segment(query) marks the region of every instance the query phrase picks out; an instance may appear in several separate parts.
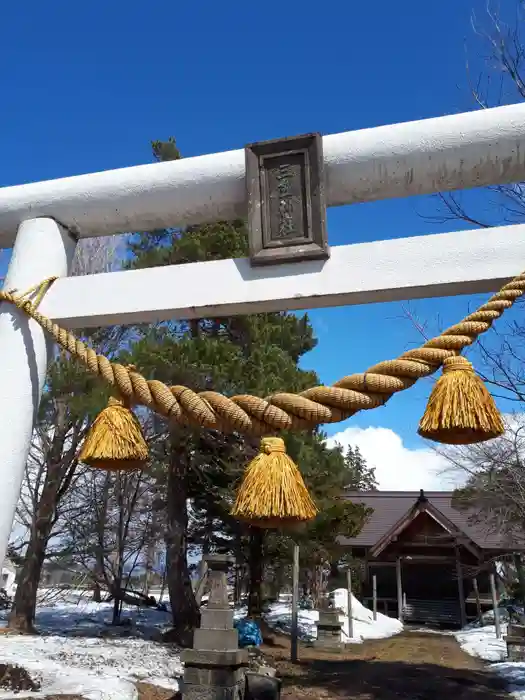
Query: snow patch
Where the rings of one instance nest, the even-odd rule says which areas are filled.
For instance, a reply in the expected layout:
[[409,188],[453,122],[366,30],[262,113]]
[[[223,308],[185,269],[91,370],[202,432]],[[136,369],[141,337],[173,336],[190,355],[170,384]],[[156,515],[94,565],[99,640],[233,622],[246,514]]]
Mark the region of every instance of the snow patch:
[[506,625],[502,623],[502,637],[498,639],[496,633],[494,625],[487,625],[479,627],[470,625],[456,633],[456,638],[461,647],[466,653],[490,662],[495,662],[504,660],[507,656],[506,642],[503,639],[503,635],[506,634]]
[[[353,638],[349,638],[349,625],[347,603],[347,590],[342,588],[334,590],[331,594],[334,606],[341,612],[339,618],[342,623],[342,641],[346,643],[361,643],[365,640],[383,639],[399,634],[403,629],[403,625],[399,620],[377,613],[377,618],[374,622],[372,611],[365,607],[352,595]],[[264,614],[264,618],[268,625],[276,630],[290,635],[292,618],[291,604],[287,600],[270,605]],[[298,612],[298,629],[299,637],[306,641],[316,640],[317,630],[315,623],[319,620],[319,613],[314,610],[300,610]],[[247,613],[246,607],[235,611],[234,615],[236,619],[245,617]]]
[[[42,687],[38,693],[25,692],[23,697],[36,698],[57,694],[81,695],[88,700],[138,700],[135,682],[142,681],[177,691],[183,670],[179,655],[173,646],[152,641],[148,637],[169,624],[169,614],[151,610],[124,609],[123,615],[131,621],[128,627],[109,627],[112,605],[88,602],[71,593],[66,600],[51,606],[41,607],[37,610],[36,625],[42,636],[0,635],[0,661],[23,666]],[[0,691],[0,700],[20,697],[11,691]]]
[[525,700],[525,663],[511,662],[493,664],[491,668],[495,670],[499,674],[508,682],[508,689],[511,695],[518,700]]
[[504,678],[508,685],[508,690],[511,695],[518,700],[525,700],[525,663],[512,662],[506,661],[507,655],[506,643],[503,638],[507,631],[507,623],[501,623],[501,639],[496,638],[495,625],[488,625],[476,626],[480,623],[473,623],[456,633],[456,638],[462,649],[467,653],[491,663],[489,668]]

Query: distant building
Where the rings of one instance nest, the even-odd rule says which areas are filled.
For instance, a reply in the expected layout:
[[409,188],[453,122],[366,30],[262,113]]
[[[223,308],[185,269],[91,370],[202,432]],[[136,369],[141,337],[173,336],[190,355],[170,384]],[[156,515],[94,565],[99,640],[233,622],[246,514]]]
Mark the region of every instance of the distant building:
[[3,563],[2,567],[0,585],[0,589],[5,590],[8,595],[12,595],[14,593],[15,585],[17,574],[17,569],[11,560],[6,558]]
[[76,586],[84,582],[86,576],[86,572],[85,568],[77,564],[55,561],[45,562],[42,570],[41,581],[41,585],[45,587]]
[[356,503],[360,503],[374,510],[359,534],[353,538],[342,538],[341,543],[349,547],[353,557],[362,561],[364,570],[363,598],[368,605],[372,605],[374,575],[377,588],[377,602],[379,611],[403,619],[408,622],[464,624],[492,606],[489,574],[495,572],[495,561],[502,556],[525,551],[525,543],[504,533],[494,533],[472,518],[473,514],[454,508],[452,501],[453,492],[404,492],[370,491],[366,492],[348,492],[345,497]]

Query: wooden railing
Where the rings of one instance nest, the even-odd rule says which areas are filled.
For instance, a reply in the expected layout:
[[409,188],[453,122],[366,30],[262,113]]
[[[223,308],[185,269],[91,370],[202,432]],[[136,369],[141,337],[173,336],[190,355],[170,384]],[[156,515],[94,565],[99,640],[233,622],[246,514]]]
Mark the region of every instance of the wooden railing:
[[420,622],[440,624],[461,624],[461,616],[459,602],[452,600],[407,600],[403,610],[404,620],[408,622]]

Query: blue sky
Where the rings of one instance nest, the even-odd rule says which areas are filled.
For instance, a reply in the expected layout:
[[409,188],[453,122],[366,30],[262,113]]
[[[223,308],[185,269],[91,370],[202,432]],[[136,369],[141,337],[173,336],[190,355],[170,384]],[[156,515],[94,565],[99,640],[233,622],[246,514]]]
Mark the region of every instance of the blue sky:
[[[365,3],[331,0],[320,3],[268,0],[263,3],[198,1],[190,3],[129,0],[78,2],[23,0],[2,5],[0,51],[3,104],[0,114],[0,186],[121,167],[151,161],[149,141],[174,135],[185,157],[241,147],[251,141],[315,131],[325,134],[473,110],[465,66],[468,53],[472,75],[476,76],[484,65],[484,47],[476,41],[469,21],[474,10],[483,23],[485,0],[442,0],[438,3],[377,0]],[[316,369],[325,383],[394,356],[419,341],[413,325],[403,318],[403,304],[381,305],[315,311],[312,315],[320,346],[305,359],[304,365]],[[418,198],[346,207],[329,211],[329,240],[332,245],[450,230],[461,226],[430,223],[424,218],[437,213],[438,205],[434,198]],[[431,384],[424,382],[383,408],[351,419],[355,426],[379,425],[396,431],[408,446],[418,447],[416,428]],[[435,326],[458,321],[476,299],[458,298],[413,303],[412,310]],[[481,210],[489,207],[484,193],[471,193],[470,198]]]

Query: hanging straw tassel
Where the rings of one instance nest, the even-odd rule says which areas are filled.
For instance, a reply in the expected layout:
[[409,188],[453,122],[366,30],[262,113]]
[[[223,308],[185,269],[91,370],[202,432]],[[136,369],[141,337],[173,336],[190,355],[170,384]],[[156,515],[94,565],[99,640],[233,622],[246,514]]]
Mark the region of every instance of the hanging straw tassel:
[[435,385],[430,396],[425,413],[420,423],[418,432],[421,436],[440,443],[458,445],[463,445],[482,442],[501,436],[505,431],[501,416],[491,396],[481,378],[477,376],[470,362],[462,356],[452,356],[444,361],[442,375]]
[[247,467],[231,513],[235,518],[246,521],[255,527],[266,528],[294,526],[314,518],[318,511],[308,492],[298,467],[286,453],[285,443],[281,438],[270,437],[261,439],[260,452]]
[[97,416],[86,437],[80,455],[78,459],[92,467],[108,471],[126,470],[131,471],[141,469],[146,463],[148,459],[148,448],[142,433],[140,424],[136,416],[122,400],[113,397],[109,399],[108,406]]

